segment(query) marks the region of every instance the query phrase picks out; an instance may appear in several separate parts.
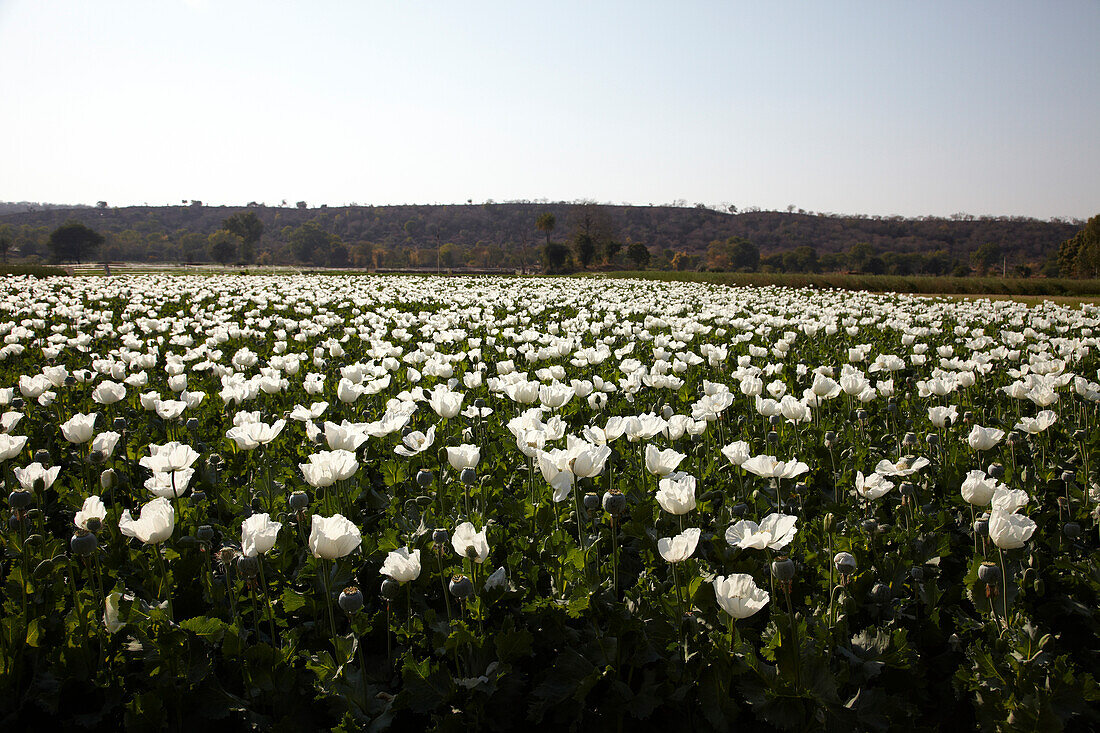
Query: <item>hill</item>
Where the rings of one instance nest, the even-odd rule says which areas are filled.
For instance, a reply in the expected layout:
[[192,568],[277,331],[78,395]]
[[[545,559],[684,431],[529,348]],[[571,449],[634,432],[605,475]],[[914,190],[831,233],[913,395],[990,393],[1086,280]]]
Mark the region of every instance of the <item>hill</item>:
[[[229,215],[253,211],[266,228],[257,252],[260,261],[275,263],[299,260],[289,242],[295,229],[310,221],[329,236],[328,252],[336,251],[334,264],[435,265],[437,256],[446,256],[445,264],[506,265],[535,261],[535,248],[545,243],[545,235],[534,227],[536,218],[546,211],[557,220],[551,239],[565,242],[583,228],[595,238],[647,245],[655,257],[654,267],[669,263],[676,252],[691,257],[701,265],[709,243],[742,236],[757,246],[763,257],[810,246],[821,256],[844,253],[857,244],[868,244],[873,252],[897,255],[937,253],[951,261],[967,261],[982,245],[995,244],[1010,264],[1041,264],[1081,225],[1061,220],[1043,221],[1021,217],[880,217],[768,211],[725,212],[703,207],[598,205],[587,203],[527,203],[316,207],[213,207],[196,202],[183,206],[142,207],[51,208],[44,205],[0,215],[0,224],[15,233],[15,254],[46,256],[43,246],[48,232],[70,218],[83,222],[107,236],[100,259],[207,261],[207,239]],[[835,257],[824,264],[844,267]]]

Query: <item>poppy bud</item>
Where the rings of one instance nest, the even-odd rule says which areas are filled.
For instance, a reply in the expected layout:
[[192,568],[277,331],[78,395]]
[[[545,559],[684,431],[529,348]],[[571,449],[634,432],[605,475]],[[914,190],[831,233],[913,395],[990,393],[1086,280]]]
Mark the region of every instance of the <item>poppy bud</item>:
[[878,527],[877,522],[873,519],[865,519],[861,524],[863,531],[869,534],[873,534],[877,531]]
[[826,447],[832,447],[836,442],[837,438],[837,434],[833,431],[825,431],[824,440]]
[[249,579],[256,577],[259,571],[259,560],[255,557],[241,556],[236,559],[236,569],[242,578]]
[[309,504],[309,498],[305,491],[295,491],[290,494],[289,501],[290,508],[294,511],[301,511],[307,508]]
[[618,516],[625,509],[626,501],[626,497],[617,489],[612,489],[603,495],[602,504],[605,511],[612,516]]
[[847,552],[838,552],[834,558],[834,564],[837,570],[841,575],[846,577],[852,574],[857,568],[857,560],[853,555]]
[[987,585],[994,585],[1000,582],[1002,578],[1002,572],[999,566],[990,562],[983,562],[978,569],[978,576],[979,580]]
[[780,557],[772,562],[771,569],[773,576],[778,580],[782,582],[788,581],[794,578],[796,569],[793,561],[788,557]]
[[739,503],[732,506],[730,510],[733,516],[740,517],[746,513],[748,509],[748,505],[744,503]]
[[96,536],[92,533],[84,529],[77,529],[70,541],[70,548],[75,555],[88,555],[94,552],[98,546]]
[[477,479],[477,475],[475,469],[468,467],[462,470],[460,474],[460,479],[462,483],[468,486],[471,486],[475,484]]
[[1036,594],[1040,596],[1044,594],[1045,590],[1045,585],[1043,579],[1037,579],[1033,584],[1033,590]]
[[9,530],[16,531],[20,528],[21,520],[18,515],[14,514],[9,515],[7,523],[9,528]]
[[880,604],[888,602],[891,598],[892,594],[890,587],[883,583],[879,582],[874,584],[870,593],[872,600]]
[[343,611],[350,615],[355,613],[362,609],[364,602],[364,598],[362,593],[357,587],[349,586],[342,591],[338,598],[338,604]]
[[1075,429],[1072,434],[1072,439],[1076,441],[1083,441],[1086,436],[1085,431],[1081,429]]
[[1022,576],[1022,582],[1025,586],[1029,586],[1033,584],[1037,578],[1037,574],[1035,568],[1026,568]]
[[1076,477],[1076,473],[1071,470],[1067,470],[1062,473],[1061,477],[1063,482],[1067,484],[1071,484],[1075,481]]
[[460,600],[462,600],[472,595],[474,590],[473,585],[469,578],[464,575],[453,575],[450,581],[449,586],[450,593]]
[[417,472],[416,481],[420,487],[425,488],[431,486],[433,479],[432,473],[428,470],[422,469]]
[[965,423],[969,423],[973,421],[973,413],[970,410],[964,411],[962,419]]
[[910,570],[910,577],[916,582],[922,582],[924,578],[924,569],[919,566],[913,566]]
[[12,492],[9,496],[9,505],[14,509],[23,509],[30,505],[33,500],[33,496],[31,492],[23,489],[19,489]]
[[825,515],[823,522],[823,527],[825,532],[830,534],[834,531],[836,519],[834,514],[830,512]]
[[383,599],[387,601],[391,601],[395,600],[400,589],[401,584],[391,578],[385,578],[382,582],[380,588],[380,594]]

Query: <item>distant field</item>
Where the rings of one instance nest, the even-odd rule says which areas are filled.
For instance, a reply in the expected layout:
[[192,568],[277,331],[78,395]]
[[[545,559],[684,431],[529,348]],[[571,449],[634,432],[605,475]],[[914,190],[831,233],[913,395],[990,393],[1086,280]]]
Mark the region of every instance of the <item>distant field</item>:
[[1020,300],[1057,299],[1063,301],[1093,301],[1100,297],[1100,280],[1087,280],[1027,278],[894,276],[823,274],[671,272],[664,271],[619,271],[600,274],[596,277],[633,278],[666,281],[700,282],[740,286],[774,286],[831,288],[862,291],[948,295],[964,297],[983,296],[1007,296]]

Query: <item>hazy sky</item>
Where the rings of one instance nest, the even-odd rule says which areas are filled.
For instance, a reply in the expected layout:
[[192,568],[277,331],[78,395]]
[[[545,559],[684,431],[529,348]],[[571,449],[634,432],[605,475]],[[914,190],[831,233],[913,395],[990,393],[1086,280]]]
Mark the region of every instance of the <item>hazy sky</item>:
[[955,213],[1088,217],[1100,211],[1100,4],[1095,0],[1028,1],[808,2],[526,2],[151,0],[0,0],[0,200],[158,205],[196,199],[211,203],[440,203],[541,198],[655,204],[677,200],[779,209],[791,204],[812,211],[914,215]]

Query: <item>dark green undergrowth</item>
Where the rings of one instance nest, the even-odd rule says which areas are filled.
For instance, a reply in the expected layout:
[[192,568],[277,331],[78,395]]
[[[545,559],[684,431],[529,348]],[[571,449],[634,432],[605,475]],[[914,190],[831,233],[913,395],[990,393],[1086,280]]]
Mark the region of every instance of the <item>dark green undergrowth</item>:
[[601,274],[606,277],[688,282],[697,282],[737,286],[770,286],[831,288],[877,292],[900,292],[930,294],[984,294],[1074,296],[1100,295],[1100,280],[1029,278],[899,276],[873,275],[778,273],[726,273],[650,271],[615,271]]
[[14,275],[12,276],[27,275],[37,277],[61,276],[67,274],[66,270],[60,267],[39,265],[2,265],[0,268],[0,276]]

